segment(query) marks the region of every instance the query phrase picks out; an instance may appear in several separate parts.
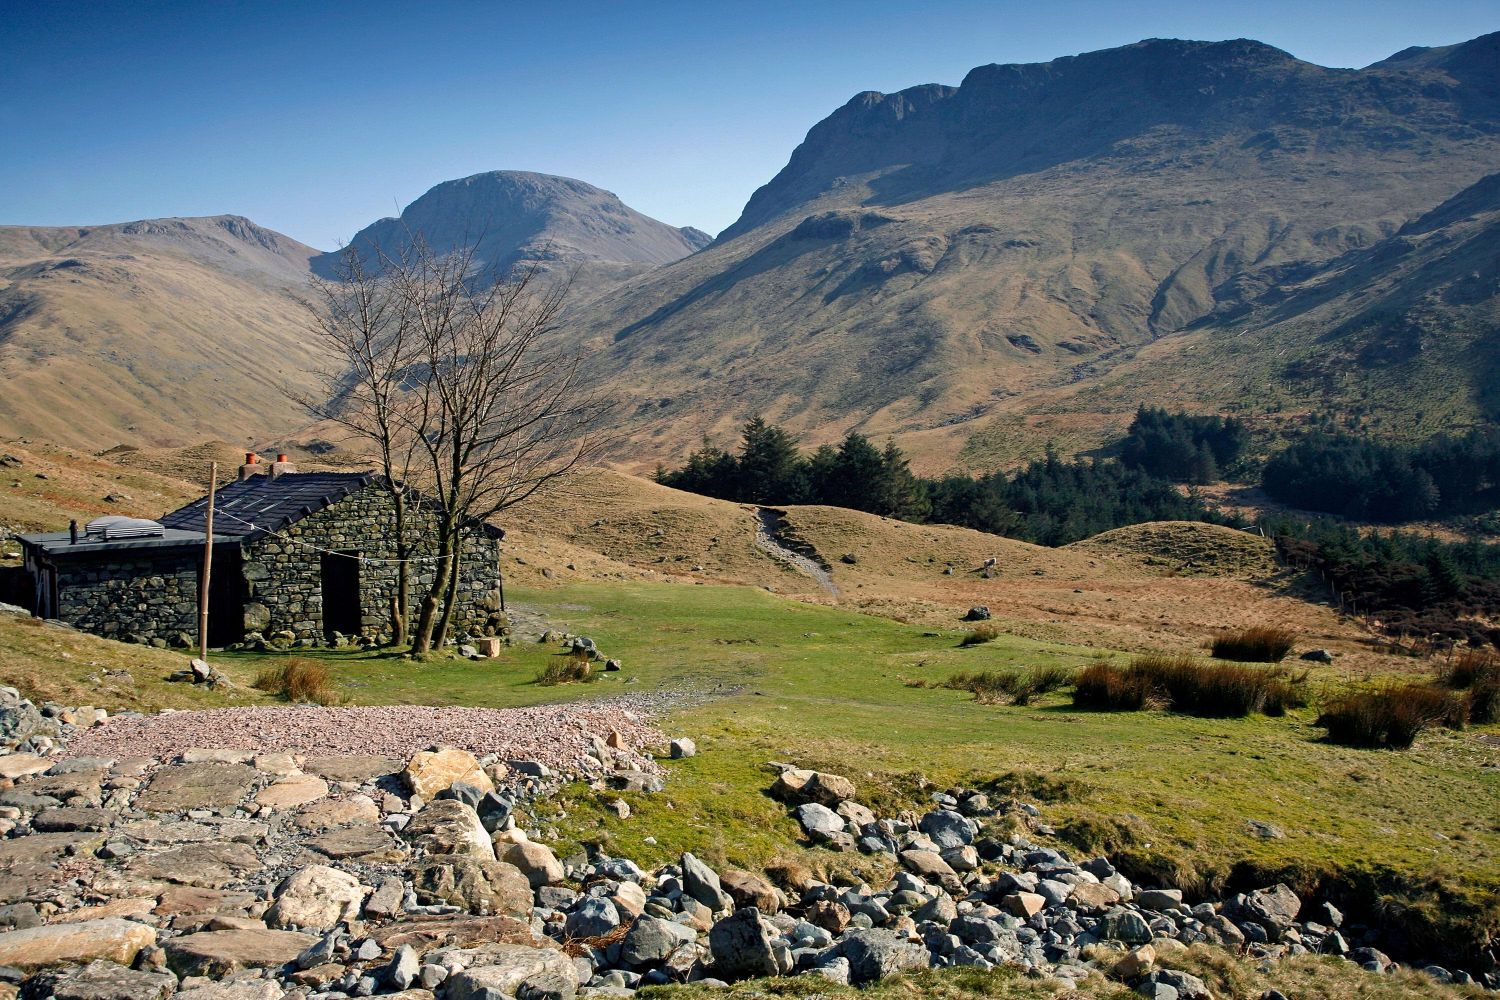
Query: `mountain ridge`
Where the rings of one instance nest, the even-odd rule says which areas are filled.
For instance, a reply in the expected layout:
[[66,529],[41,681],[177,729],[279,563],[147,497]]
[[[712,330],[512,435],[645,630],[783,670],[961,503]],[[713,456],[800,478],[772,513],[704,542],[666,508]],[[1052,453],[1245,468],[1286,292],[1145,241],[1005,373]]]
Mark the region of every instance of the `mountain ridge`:
[[1500,33],[1430,53],[1413,68],[1327,69],[1260,43],[1157,40],[1030,65],[975,67],[960,86],[925,85],[888,95],[861,92],[813,127],[779,174],[753,194],[739,220],[700,253],[632,281],[584,312],[580,338],[609,346],[602,363],[610,382],[633,397],[632,431],[647,453],[680,455],[706,435],[726,439],[745,416],[758,411],[818,443],[854,429],[929,449],[928,468],[962,458],[969,437],[1078,380],[1089,381],[1144,344],[1183,331],[1210,314],[1242,275],[1274,265],[1312,265],[1379,241],[1490,171],[1500,152]]

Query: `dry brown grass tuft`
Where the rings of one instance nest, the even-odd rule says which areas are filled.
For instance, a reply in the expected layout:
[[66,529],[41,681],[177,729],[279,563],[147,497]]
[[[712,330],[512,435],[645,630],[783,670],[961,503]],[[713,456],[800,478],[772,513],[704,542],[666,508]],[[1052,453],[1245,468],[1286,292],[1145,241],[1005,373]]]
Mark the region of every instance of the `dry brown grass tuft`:
[[1405,749],[1410,747],[1423,730],[1438,725],[1460,726],[1467,720],[1468,704],[1464,698],[1425,684],[1387,684],[1379,689],[1347,693],[1328,702],[1316,721],[1317,725],[1326,729],[1330,741],[1351,746]]
[[573,683],[590,683],[599,679],[599,673],[588,659],[569,656],[564,656],[553,660],[544,666],[536,675],[535,683],[544,686],[552,686]]
[[283,697],[294,703],[310,703],[327,706],[339,703],[342,699],[333,685],[326,666],[315,661],[300,658],[289,660],[285,663],[262,671],[255,680],[254,688]]
[[1267,627],[1257,627],[1220,634],[1212,641],[1212,654],[1215,658],[1236,661],[1269,663],[1282,661],[1291,651],[1295,642],[1295,635],[1286,629]]
[[1000,632],[995,626],[988,624],[980,624],[964,635],[960,642],[960,646],[965,648],[990,642],[999,638]]

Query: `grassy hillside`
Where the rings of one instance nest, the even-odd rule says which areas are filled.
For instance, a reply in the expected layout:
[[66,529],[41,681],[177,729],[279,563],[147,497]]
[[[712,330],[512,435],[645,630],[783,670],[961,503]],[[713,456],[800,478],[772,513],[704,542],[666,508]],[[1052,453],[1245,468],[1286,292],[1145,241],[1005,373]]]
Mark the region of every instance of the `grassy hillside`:
[[[1442,918],[1473,933],[1500,890],[1499,750],[1470,733],[1432,732],[1407,753],[1351,750],[1322,742],[1310,708],[1280,719],[1207,720],[1171,714],[1075,711],[1060,694],[1024,708],[978,704],[968,693],[914,684],[940,682],[955,672],[1051,665],[1078,667],[1115,652],[1007,635],[979,647],[959,648],[960,627],[936,628],[789,600],[755,588],[613,581],[511,590],[511,599],[544,621],[590,635],[625,668],[594,684],[546,688],[533,681],[556,649],[523,641],[492,662],[441,660],[418,664],[371,654],[321,652],[348,702],[505,706],[640,693],[665,710],[664,728],[697,739],[699,756],[675,763],[664,795],[630,797],[633,818],[621,821],[583,789],[554,804],[569,815],[541,817],[565,839],[597,842],[642,861],[662,861],[687,848],[721,862],[754,867],[790,855],[824,868],[849,861],[800,845],[795,821],[767,795],[769,760],[791,761],[850,774],[870,802],[892,809],[924,798],[927,789],[961,783],[1040,800],[1063,840],[1086,850],[1109,850],[1139,872],[1205,893],[1249,881],[1284,878],[1301,887],[1340,885],[1352,903],[1447,898]],[[0,624],[0,673],[41,694],[124,705],[183,704],[193,689],[159,684],[155,677],[181,657],[83,637],[26,622]],[[238,653],[214,658],[243,684],[276,658]],[[111,665],[127,665],[135,686],[94,689],[90,676]],[[1318,692],[1360,681],[1343,666],[1319,669],[1311,681]],[[1274,825],[1283,835],[1272,840],[1256,834],[1250,821]]]

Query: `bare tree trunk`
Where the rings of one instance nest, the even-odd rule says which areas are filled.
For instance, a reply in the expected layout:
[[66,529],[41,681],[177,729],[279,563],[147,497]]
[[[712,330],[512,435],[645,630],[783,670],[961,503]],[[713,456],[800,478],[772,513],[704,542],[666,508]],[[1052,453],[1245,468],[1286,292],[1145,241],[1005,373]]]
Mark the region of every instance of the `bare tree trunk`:
[[457,601],[461,578],[461,537],[459,543],[455,544],[451,561],[452,567],[439,622],[433,640],[434,647],[441,650],[445,648],[453,614]]
[[447,591],[454,560],[453,539],[456,533],[443,526],[439,532],[438,561],[433,580],[420,604],[417,624],[411,650],[414,655],[423,655],[433,650],[433,638],[443,594]]
[[405,486],[393,489],[395,511],[394,524],[396,535],[396,553],[399,560],[397,592],[395,602],[392,641],[394,647],[404,646],[408,639],[410,596],[410,567],[409,560],[411,549],[407,539]]

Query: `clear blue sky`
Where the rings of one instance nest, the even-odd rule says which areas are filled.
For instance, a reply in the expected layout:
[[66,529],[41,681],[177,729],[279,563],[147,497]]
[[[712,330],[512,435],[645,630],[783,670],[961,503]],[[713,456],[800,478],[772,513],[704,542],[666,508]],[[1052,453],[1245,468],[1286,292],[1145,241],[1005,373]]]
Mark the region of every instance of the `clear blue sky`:
[[0,224],[96,224],[157,216],[237,213],[326,250],[444,180],[501,167],[571,175],[610,189],[635,208],[671,223],[717,231],[732,222],[753,190],[774,175],[811,126],[858,91],[957,82],[976,64],[1038,61],[1152,37],[1258,38],[1325,66],[1363,66],[1409,45],[1446,45],[1500,29],[1496,0],[1189,2],[814,0],[787,3],[669,2],[224,2],[0,0]]

